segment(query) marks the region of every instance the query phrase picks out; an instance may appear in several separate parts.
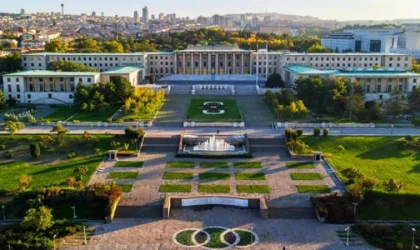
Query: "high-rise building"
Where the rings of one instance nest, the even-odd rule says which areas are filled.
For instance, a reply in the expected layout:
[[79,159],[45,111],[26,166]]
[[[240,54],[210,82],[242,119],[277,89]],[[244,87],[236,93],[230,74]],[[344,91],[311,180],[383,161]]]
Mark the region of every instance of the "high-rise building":
[[21,9],[21,10],[20,14],[23,15],[25,15],[25,9]]
[[96,12],[94,10],[92,13],[92,17],[96,17]]
[[258,25],[259,19],[258,17],[253,17],[251,22],[251,26],[254,27],[256,27]]
[[139,15],[139,12],[136,10],[134,13],[134,22],[139,22],[139,17],[140,19]]
[[159,20],[163,21],[164,19],[164,13],[160,13],[159,16]]
[[62,2],[61,6],[62,12],[61,14],[64,15],[64,4]]
[[246,25],[247,19],[245,14],[242,14],[241,17],[241,28],[244,28]]
[[142,11],[143,22],[146,23],[148,23],[149,19],[149,14],[147,6],[145,6]]
[[101,12],[101,16],[104,17],[104,12]]
[[153,20],[155,20],[155,15],[153,13],[151,16],[152,21]]

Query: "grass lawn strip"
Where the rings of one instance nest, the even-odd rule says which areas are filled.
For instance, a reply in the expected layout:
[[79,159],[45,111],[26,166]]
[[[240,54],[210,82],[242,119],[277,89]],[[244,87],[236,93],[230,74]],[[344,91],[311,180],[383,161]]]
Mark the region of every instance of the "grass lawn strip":
[[297,187],[299,193],[330,193],[331,191],[331,190],[328,186],[324,185],[299,185],[295,186]]
[[178,233],[175,238],[177,242],[182,244],[186,246],[194,246],[195,244],[192,240],[192,236],[195,232],[195,230],[186,230]]
[[210,234],[210,239],[211,239],[208,243],[203,246],[205,247],[218,249],[216,248],[224,248],[229,246],[227,245],[221,241],[221,234],[226,231],[226,229],[220,228],[207,228],[203,230]]
[[126,193],[131,192],[133,185],[134,184],[118,184],[121,188],[122,186],[122,192]]
[[200,168],[229,168],[229,162],[201,162],[200,164]]
[[266,194],[270,193],[271,188],[267,185],[237,185],[237,189],[238,193],[251,193]]
[[286,162],[286,166],[289,168],[296,169],[311,169],[315,168],[312,162]]
[[256,239],[254,235],[251,233],[247,231],[241,230],[234,230],[240,237],[240,242],[239,240],[238,246],[246,246],[250,245],[254,243]]
[[191,192],[191,188],[192,189],[191,185],[185,184],[176,184],[170,185],[172,184],[168,184],[164,185],[161,185],[159,189],[159,192],[183,192],[187,193]]
[[188,179],[193,179],[194,174],[190,172],[165,172],[163,176],[163,179],[168,180]]
[[235,162],[234,165],[235,168],[246,169],[253,169],[262,168],[262,166],[261,162]]
[[115,165],[115,167],[126,167],[139,168],[143,167],[144,163],[145,162],[135,161],[117,161]]
[[193,168],[195,167],[195,163],[193,162],[168,162],[167,164],[167,168]]
[[199,175],[199,179],[204,180],[229,180],[230,178],[230,174],[228,173],[200,173]]
[[263,173],[236,173],[235,176],[236,180],[266,180],[265,174]]
[[138,175],[138,172],[112,172],[106,177],[109,179],[136,179]]
[[321,180],[324,178],[318,173],[291,173],[291,178],[294,180]]
[[198,191],[202,193],[230,193],[230,186],[228,185],[200,185],[202,184],[198,185]]
[[[242,121],[242,119],[239,108],[237,104],[236,100],[232,99],[215,98],[213,99],[191,99],[188,111],[187,118],[188,119],[204,121]],[[205,102],[223,102],[224,114],[203,114],[203,106]]]

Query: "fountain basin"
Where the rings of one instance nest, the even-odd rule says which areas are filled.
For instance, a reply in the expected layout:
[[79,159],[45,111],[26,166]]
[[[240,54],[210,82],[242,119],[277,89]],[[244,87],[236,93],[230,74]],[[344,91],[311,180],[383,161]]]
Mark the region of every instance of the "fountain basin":
[[179,145],[177,157],[189,157],[212,158],[234,158],[238,157],[243,158],[248,158],[252,157],[250,150],[247,134],[223,135],[195,135],[188,134],[184,135],[181,135]]

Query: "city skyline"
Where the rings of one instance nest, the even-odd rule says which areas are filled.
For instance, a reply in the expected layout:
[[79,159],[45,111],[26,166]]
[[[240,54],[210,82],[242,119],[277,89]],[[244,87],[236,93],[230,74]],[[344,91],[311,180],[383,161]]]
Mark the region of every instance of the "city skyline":
[[[141,11],[144,6],[147,6],[149,10],[149,15],[162,13],[174,13],[182,17],[187,16],[194,18],[200,16],[211,16],[215,14],[230,14],[251,13],[276,12],[282,14],[309,16],[317,17],[321,19],[344,21],[351,20],[377,20],[410,19],[418,18],[416,11],[420,6],[420,2],[415,0],[402,0],[403,4],[396,5],[394,0],[341,0],[337,1],[329,0],[320,0],[316,2],[309,0],[245,0],[241,2],[240,8],[232,1],[214,0],[210,3],[200,3],[190,0],[177,1],[161,0],[156,1],[146,0],[139,3],[134,0],[93,0],[86,2],[83,0],[64,0],[60,1],[44,0],[38,0],[35,2],[28,2],[24,0],[17,0],[15,1],[2,4],[2,12],[20,13],[20,9],[25,9],[25,13],[46,12],[61,12],[61,3],[65,4],[64,10],[66,14],[71,14],[92,13],[93,10],[99,13],[104,12],[106,16],[111,16],[115,15],[132,17],[134,10]],[[113,6],[114,2],[118,4],[118,11]],[[410,5],[410,9],[405,7]]]

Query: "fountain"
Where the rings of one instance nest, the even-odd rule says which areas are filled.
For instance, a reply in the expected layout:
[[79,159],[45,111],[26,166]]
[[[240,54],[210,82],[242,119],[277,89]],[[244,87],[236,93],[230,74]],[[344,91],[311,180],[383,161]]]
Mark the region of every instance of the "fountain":
[[193,150],[198,151],[235,151],[235,147],[222,139],[216,139],[215,135],[213,135],[210,139],[202,143],[200,143],[196,146],[193,147]]
[[178,152],[177,156],[182,157],[216,157],[221,158],[228,157],[252,157],[249,147],[248,138],[246,134],[237,134],[233,135],[181,135],[181,140],[179,145]]

